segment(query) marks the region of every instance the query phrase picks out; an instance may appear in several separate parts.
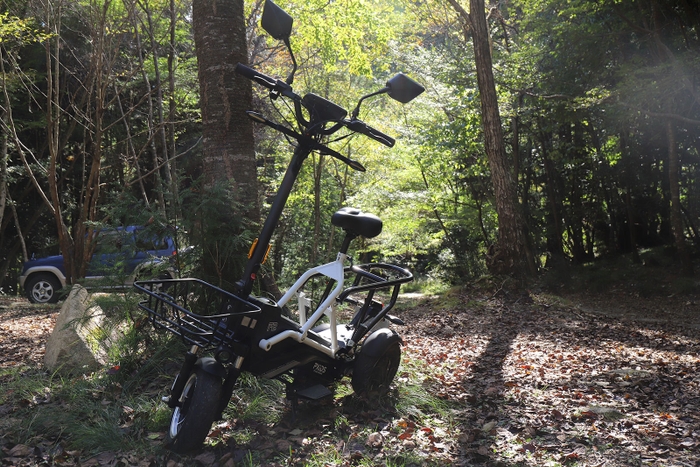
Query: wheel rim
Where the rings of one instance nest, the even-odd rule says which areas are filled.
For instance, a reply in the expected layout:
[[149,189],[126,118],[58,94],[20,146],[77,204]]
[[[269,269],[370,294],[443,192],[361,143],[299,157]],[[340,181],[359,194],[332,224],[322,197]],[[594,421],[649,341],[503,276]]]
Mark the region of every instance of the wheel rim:
[[191,395],[196,385],[196,381],[197,379],[196,374],[192,374],[183,388],[182,394],[179,400],[179,405],[174,408],[170,425],[170,437],[175,440],[188,414],[191,399]]
[[32,290],[32,294],[34,298],[37,302],[48,302],[52,297],[54,292],[53,287],[48,281],[38,281],[34,286]]

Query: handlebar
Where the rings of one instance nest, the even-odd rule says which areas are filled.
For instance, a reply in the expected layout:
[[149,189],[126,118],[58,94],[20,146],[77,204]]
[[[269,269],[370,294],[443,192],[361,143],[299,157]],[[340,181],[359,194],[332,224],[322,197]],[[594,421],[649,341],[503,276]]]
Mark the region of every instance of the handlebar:
[[271,77],[238,62],[235,68],[235,72],[269,89],[273,92],[287,96],[297,102],[301,101],[301,97],[298,95],[292,92],[292,87],[284,81]]
[[[301,105],[313,114],[321,112],[328,118],[327,122],[337,122],[333,127],[319,133],[327,135],[333,133],[342,127],[346,127],[353,132],[362,134],[386,146],[391,147],[395,146],[395,139],[355,118],[345,119],[346,111],[332,102],[311,93],[306,95],[303,99],[292,91],[292,87],[284,81],[271,77],[238,62],[235,69],[237,73],[270,90],[273,98],[282,95],[290,98],[294,101],[297,112],[297,119],[304,127],[309,124],[301,114]],[[268,125],[291,136],[302,136],[282,130],[281,126],[268,121],[255,113],[255,120]],[[331,152],[325,152],[348,163],[347,159],[326,147]],[[360,170],[364,170],[357,167],[352,167]]]
[[275,89],[277,80],[243,64],[237,63],[235,68],[235,72],[239,74],[266,87],[271,90]]
[[362,121],[356,119],[345,121],[345,126],[352,131],[360,133],[373,139],[376,141],[389,147],[393,147],[395,143],[395,139],[368,125]]

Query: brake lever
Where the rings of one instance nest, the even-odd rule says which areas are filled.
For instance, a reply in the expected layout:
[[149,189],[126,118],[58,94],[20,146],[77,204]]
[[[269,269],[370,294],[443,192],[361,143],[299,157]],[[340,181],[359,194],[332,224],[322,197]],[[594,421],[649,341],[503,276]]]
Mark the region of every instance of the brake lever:
[[261,114],[250,110],[246,112],[247,116],[256,122],[264,124],[278,131],[299,141],[304,141],[304,143],[310,145],[312,149],[317,151],[322,154],[331,156],[345,163],[355,170],[365,172],[366,168],[360,163],[347,157],[332,149],[316,141],[309,136],[298,133],[284,126],[274,122],[268,119]]

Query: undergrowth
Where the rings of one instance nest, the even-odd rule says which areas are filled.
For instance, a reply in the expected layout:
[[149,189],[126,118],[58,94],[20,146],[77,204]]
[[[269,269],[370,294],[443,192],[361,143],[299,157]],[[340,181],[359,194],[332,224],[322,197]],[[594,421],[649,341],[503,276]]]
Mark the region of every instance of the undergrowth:
[[[556,292],[561,291],[579,293],[601,293],[619,289],[630,290],[642,297],[697,293],[700,285],[696,277],[686,277],[680,274],[680,265],[673,249],[661,247],[640,250],[637,257],[631,254],[598,260],[579,265],[567,262],[558,263],[556,267],[548,268],[539,278],[539,284],[548,290]],[[700,262],[696,261],[695,269],[700,271]]]
[[[170,421],[170,409],[159,400],[166,394],[186,349],[179,339],[155,332],[134,310],[133,296],[101,296],[100,303],[110,321],[110,329],[119,329],[123,336],[113,343],[108,354],[109,362],[102,370],[86,375],[65,375],[28,367],[4,368],[0,374],[3,390],[0,394],[0,405],[15,407],[12,418],[1,425],[7,439],[13,443],[30,445],[38,439],[57,444],[70,451],[80,451],[83,458],[105,451],[132,452],[142,456],[168,456],[160,444]],[[413,423],[428,423],[427,419],[451,420],[447,403],[430,395],[421,383],[423,363],[403,363],[390,393],[379,400],[367,401],[356,397],[347,378],[336,385],[333,398],[322,403],[301,403],[295,411],[286,399],[284,385],[278,381],[259,379],[245,373],[239,379],[233,396],[224,414],[224,422],[216,422],[206,443],[210,449],[225,449],[229,446],[241,446],[248,451],[239,459],[242,465],[259,465],[270,460],[261,458],[256,443],[279,436],[301,436],[321,424],[323,428],[309,443],[310,449],[303,461],[304,465],[317,466],[334,465],[347,458],[347,446],[380,430],[396,430],[398,420],[409,420]],[[408,453],[403,452],[384,460],[387,466],[421,465],[426,463]],[[274,460],[286,464],[298,462],[299,453],[293,450],[273,453]],[[353,465],[374,465],[370,458],[359,456],[353,460]]]

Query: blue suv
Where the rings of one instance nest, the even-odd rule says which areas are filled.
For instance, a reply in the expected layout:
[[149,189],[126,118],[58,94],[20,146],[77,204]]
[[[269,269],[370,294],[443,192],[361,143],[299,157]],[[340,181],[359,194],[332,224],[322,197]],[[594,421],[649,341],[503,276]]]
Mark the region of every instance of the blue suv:
[[[143,227],[137,226],[98,230],[95,251],[87,267],[84,285],[88,287],[96,286],[109,288],[130,287],[137,278],[172,278],[176,277],[173,259],[177,253],[175,241],[171,236],[157,236]],[[34,303],[56,303],[59,298],[59,292],[66,284],[66,274],[62,255],[56,255],[25,262],[19,281],[29,300]]]

